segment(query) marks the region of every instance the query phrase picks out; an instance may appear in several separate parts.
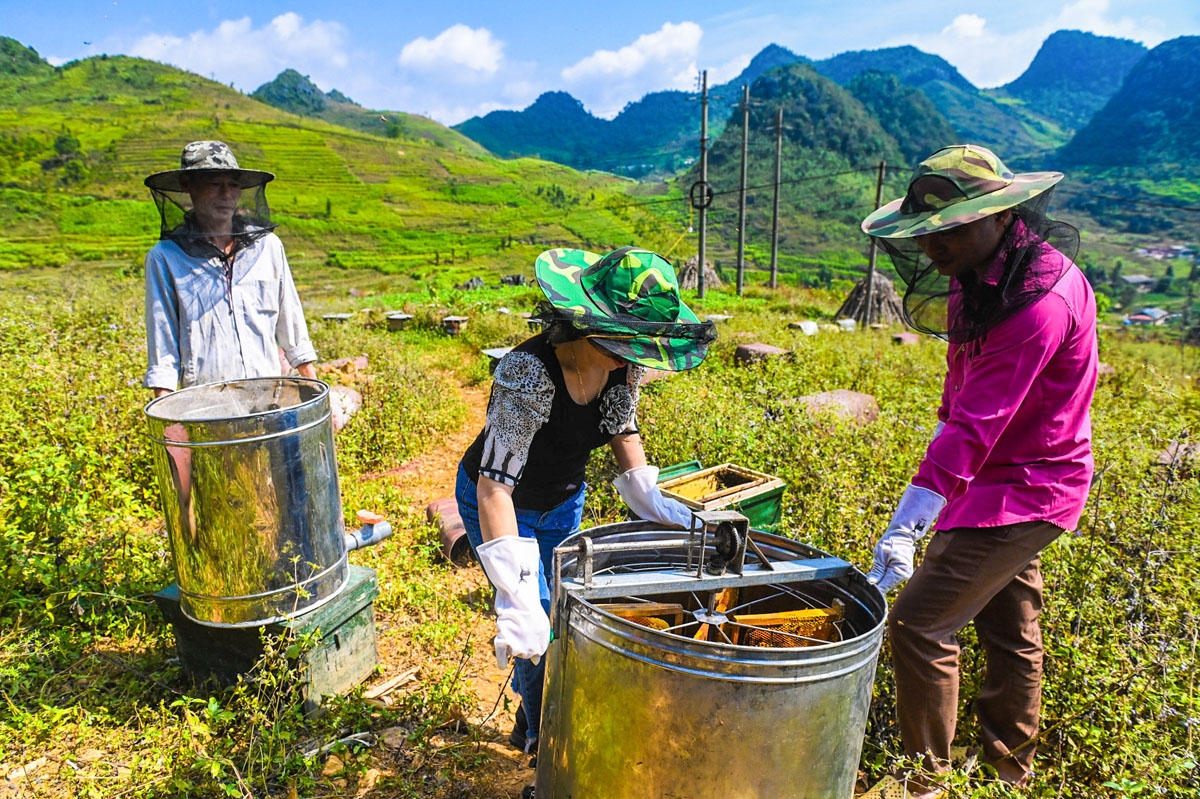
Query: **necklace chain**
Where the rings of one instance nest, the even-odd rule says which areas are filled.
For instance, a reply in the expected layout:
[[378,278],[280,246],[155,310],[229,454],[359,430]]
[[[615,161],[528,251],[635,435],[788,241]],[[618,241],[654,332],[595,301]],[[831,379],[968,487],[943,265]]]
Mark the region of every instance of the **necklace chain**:
[[582,398],[585,405],[590,403],[591,399],[585,387],[582,377],[578,362],[578,358],[576,342],[572,342],[571,351],[572,349],[572,360]]

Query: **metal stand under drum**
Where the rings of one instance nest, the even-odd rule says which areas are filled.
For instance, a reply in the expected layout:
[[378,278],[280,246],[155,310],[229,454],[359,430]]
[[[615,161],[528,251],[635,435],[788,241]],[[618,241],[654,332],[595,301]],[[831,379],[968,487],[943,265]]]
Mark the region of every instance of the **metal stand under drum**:
[[548,652],[536,785],[538,799],[686,796],[695,799],[848,799],[852,798],[886,609],[883,597],[850,563],[788,538],[750,529],[747,518],[733,511],[696,512],[688,531],[669,530],[644,522],[604,525],[573,536],[556,549],[551,619],[555,637]]

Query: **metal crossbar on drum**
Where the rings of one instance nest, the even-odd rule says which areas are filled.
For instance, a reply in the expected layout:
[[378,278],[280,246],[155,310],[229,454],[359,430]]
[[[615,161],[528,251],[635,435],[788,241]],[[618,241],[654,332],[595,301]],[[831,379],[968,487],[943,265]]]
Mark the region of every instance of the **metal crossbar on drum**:
[[849,573],[853,566],[836,556],[810,559],[772,562],[773,569],[756,564],[746,566],[741,574],[709,575],[698,577],[692,572],[654,572],[649,576],[644,572],[604,574],[593,575],[589,584],[577,578],[562,578],[562,589],[587,600],[622,597],[632,594],[649,595],[679,591],[699,592],[734,587],[797,582],[841,577]]

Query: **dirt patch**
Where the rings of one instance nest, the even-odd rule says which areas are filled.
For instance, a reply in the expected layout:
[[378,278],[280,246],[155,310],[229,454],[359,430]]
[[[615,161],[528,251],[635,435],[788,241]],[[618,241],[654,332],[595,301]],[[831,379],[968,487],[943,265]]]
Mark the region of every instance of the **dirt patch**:
[[[489,610],[490,590],[482,569],[475,565],[451,571],[447,587],[456,595],[465,598],[480,611],[472,616],[471,627],[466,632],[474,642],[472,658],[462,666],[463,681],[473,699],[472,706],[461,709],[461,721],[475,729],[481,739],[481,751],[487,754],[487,764],[471,773],[469,786],[442,786],[430,795],[485,797],[518,797],[523,786],[532,781],[534,772],[529,767],[529,757],[510,746],[508,740],[518,699],[508,687],[509,672],[497,668],[490,643],[495,633],[494,618]],[[454,495],[454,486],[461,455],[483,427],[490,384],[460,386],[459,390],[468,410],[464,424],[432,451],[385,472],[363,476],[363,480],[378,479],[390,481],[413,501],[413,510],[422,514],[432,501]],[[420,664],[415,662],[402,637],[383,635],[377,640],[379,660],[385,672],[376,682]],[[460,737],[447,730],[446,745],[455,745]]]

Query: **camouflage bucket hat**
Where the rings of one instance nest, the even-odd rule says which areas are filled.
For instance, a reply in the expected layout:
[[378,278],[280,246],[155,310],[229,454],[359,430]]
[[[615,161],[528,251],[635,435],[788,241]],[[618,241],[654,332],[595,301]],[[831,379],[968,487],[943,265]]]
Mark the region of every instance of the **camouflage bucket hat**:
[[219,141],[195,141],[186,145],[181,156],[179,169],[152,174],[143,183],[152,190],[179,192],[185,191],[181,184],[181,179],[184,175],[207,171],[236,173],[242,188],[250,188],[264,184],[274,179],[274,174],[265,171],[241,169],[227,144]]
[[872,236],[884,238],[910,238],[960,226],[1026,202],[1055,185],[1064,176],[1059,172],[1012,173],[989,149],[973,145],[956,145],[943,148],[921,162],[912,175],[906,195],[879,208],[862,221],[862,230]]
[[676,276],[670,263],[655,253],[635,247],[623,247],[604,256],[582,250],[554,249],[542,253],[535,262],[535,277],[553,309],[555,318],[569,320],[576,329],[585,331],[589,340],[616,356],[632,363],[663,370],[680,371],[699,365],[706,356],[708,344],[717,338],[713,322],[701,322],[682,301]]

